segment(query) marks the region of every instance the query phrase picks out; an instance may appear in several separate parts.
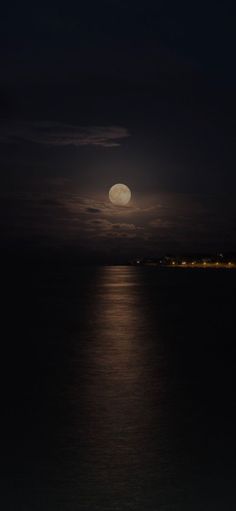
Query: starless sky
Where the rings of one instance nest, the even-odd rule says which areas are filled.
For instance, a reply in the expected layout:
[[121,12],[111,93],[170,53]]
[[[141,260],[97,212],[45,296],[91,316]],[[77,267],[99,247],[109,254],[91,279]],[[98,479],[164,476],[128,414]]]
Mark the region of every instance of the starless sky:
[[[167,252],[197,252],[234,250],[236,238],[235,173],[236,107],[235,28],[236,18],[233,2],[201,2],[93,0],[84,2],[51,2],[47,4],[28,2],[10,2],[2,9],[0,22],[1,56],[0,100],[1,112],[0,130],[1,198],[1,245],[6,251],[68,249],[84,260],[110,260],[138,255],[151,256]],[[125,182],[132,190],[132,201],[127,208],[115,208],[108,200],[109,188],[116,182]]]

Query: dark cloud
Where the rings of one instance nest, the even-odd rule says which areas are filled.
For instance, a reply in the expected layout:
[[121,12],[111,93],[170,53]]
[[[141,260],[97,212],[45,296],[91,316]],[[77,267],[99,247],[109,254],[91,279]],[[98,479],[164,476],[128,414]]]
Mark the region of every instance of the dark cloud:
[[91,207],[89,207],[85,210],[89,213],[93,213],[97,214],[95,213],[100,213],[101,211],[100,209]]
[[90,219],[86,221],[86,225],[88,226],[88,230],[96,237],[101,238],[99,237],[116,238],[135,238],[137,231],[141,230],[142,228],[135,225],[136,224],[124,223],[115,223],[110,220],[103,218],[96,219]]
[[124,223],[122,224],[117,223],[112,226],[114,230],[115,229],[122,230],[122,229],[129,230],[135,230],[136,228],[134,224],[126,224]]
[[46,121],[18,122],[6,122],[2,121],[0,129],[0,142],[14,143],[23,141],[51,146],[89,146],[112,147],[116,147],[120,145],[120,141],[128,137],[129,133],[126,128],[118,126],[82,126]]

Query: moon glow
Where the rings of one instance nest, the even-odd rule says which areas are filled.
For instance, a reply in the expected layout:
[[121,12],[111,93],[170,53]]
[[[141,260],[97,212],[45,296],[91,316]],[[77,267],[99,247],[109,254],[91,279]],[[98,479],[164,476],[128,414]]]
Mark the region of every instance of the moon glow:
[[128,204],[131,198],[131,192],[128,186],[127,185],[118,183],[112,186],[109,191],[109,198],[111,202],[115,205],[120,206],[124,206]]

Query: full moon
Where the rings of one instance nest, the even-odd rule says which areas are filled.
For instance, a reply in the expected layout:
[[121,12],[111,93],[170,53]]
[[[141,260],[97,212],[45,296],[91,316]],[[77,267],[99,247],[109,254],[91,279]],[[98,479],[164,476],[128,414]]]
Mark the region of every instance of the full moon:
[[110,189],[109,194],[109,198],[111,202],[115,205],[120,206],[124,206],[128,204],[131,198],[131,192],[128,186],[127,185],[118,183],[118,184],[113,185]]

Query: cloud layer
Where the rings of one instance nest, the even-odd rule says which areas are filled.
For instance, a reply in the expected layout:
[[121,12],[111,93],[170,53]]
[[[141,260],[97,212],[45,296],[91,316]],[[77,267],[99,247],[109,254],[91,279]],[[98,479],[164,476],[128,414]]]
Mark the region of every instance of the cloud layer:
[[129,207],[115,208],[106,198],[83,196],[75,189],[74,185],[66,180],[52,183],[46,180],[40,191],[38,188],[7,193],[1,192],[0,223],[2,238],[9,243],[27,243],[31,246],[59,247],[64,246],[76,247],[88,254],[94,253],[111,254],[114,259],[119,252],[123,257],[128,259],[138,254],[154,256],[161,253],[186,251],[186,247],[202,250],[206,247],[215,247],[220,249],[216,243],[219,238],[230,245],[235,239],[235,218],[230,206],[227,211],[227,223],[221,216],[216,214],[214,204],[209,199],[204,202],[196,196],[188,197],[184,195],[161,193],[151,197],[147,197],[142,201],[137,196]]
[[51,146],[90,146],[111,147],[115,147],[120,145],[121,140],[127,138],[129,135],[127,128],[116,126],[89,126],[85,127],[81,126],[48,121],[18,122],[8,122],[1,122],[0,131],[0,142],[16,143],[18,141],[23,141]]

